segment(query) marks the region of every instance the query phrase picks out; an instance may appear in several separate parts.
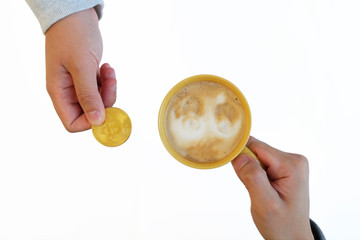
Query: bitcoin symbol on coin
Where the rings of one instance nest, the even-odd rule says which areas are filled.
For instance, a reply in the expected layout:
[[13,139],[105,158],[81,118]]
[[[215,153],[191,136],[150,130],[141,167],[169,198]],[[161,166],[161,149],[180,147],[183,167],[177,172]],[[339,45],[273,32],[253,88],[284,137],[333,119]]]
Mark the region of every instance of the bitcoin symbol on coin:
[[122,110],[114,107],[110,108],[105,108],[105,120],[103,124],[99,126],[92,126],[93,136],[102,144],[109,147],[113,147],[118,146],[122,144],[129,138],[131,131],[131,122],[129,116]]

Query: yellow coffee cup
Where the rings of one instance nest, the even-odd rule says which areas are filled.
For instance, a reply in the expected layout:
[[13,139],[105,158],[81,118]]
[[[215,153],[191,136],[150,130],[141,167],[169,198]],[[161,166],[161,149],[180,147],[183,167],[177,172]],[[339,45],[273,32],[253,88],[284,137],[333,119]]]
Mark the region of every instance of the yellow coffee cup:
[[180,162],[187,166],[200,169],[209,169],[219,167],[228,163],[241,153],[247,154],[256,159],[256,155],[249,150],[246,145],[250,135],[251,123],[251,115],[248,103],[241,91],[231,82],[218,76],[212,75],[197,75],[188,78],[178,83],[168,92],[163,101],[159,111],[158,122],[159,134],[164,146],[171,155]]

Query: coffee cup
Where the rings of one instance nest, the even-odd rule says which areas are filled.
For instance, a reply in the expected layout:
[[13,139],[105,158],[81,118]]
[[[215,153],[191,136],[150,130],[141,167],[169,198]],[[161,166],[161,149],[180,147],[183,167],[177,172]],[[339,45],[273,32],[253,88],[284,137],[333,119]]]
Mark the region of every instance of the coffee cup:
[[241,153],[247,154],[256,159],[256,155],[249,150],[246,145],[250,135],[251,123],[251,115],[248,103],[241,91],[231,82],[218,76],[212,75],[197,75],[188,78],[178,83],[168,92],[163,101],[160,108],[158,120],[158,125],[160,137],[167,151],[176,159],[187,166],[200,169],[209,169],[219,167],[228,163]]

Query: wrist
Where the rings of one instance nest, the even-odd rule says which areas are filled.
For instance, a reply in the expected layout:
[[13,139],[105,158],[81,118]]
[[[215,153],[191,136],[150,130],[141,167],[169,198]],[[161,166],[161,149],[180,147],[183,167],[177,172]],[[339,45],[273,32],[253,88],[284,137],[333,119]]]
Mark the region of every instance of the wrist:
[[82,11],[86,9],[91,9],[95,11],[98,19],[100,19],[102,16],[104,5],[103,0],[79,1],[63,1],[53,1],[49,5],[46,0],[35,0],[37,1],[31,0],[33,1],[27,1],[30,7],[37,18],[39,22],[43,33],[45,34],[50,27],[57,22],[72,14]]
[[97,14],[94,8],[90,8],[88,9],[73,13],[59,20],[49,27],[45,34],[47,36],[49,32],[54,31],[54,29],[62,28],[65,29],[71,29],[76,25],[94,25],[98,26],[99,19]]
[[[314,240],[314,236],[313,236],[310,226],[308,226],[310,227],[305,229],[307,230],[298,232],[294,238],[294,240]],[[299,230],[301,229],[300,227]]]

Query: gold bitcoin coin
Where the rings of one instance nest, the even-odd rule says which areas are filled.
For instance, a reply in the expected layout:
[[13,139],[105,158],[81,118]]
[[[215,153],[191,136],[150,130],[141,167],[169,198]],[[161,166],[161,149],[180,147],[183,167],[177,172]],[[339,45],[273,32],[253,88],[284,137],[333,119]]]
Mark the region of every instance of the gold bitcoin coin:
[[111,108],[105,108],[105,120],[103,124],[99,126],[92,126],[92,131],[95,138],[102,144],[109,147],[114,147],[118,146],[122,144],[129,138],[131,131],[132,127],[131,126],[131,122],[129,116],[122,110],[118,108],[113,107]]

